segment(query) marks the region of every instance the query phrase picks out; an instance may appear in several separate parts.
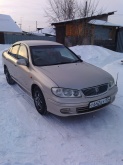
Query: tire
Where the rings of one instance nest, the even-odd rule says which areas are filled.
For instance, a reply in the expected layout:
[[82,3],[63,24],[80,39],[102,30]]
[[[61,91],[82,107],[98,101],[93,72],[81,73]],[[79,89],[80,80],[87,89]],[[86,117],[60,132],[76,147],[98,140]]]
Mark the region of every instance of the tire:
[[12,78],[7,68],[5,68],[5,71],[6,79],[9,85],[14,85],[15,83],[15,82]]
[[47,111],[47,108],[44,97],[39,87],[35,87],[33,90],[33,97],[35,106],[38,112],[42,115],[46,115]]

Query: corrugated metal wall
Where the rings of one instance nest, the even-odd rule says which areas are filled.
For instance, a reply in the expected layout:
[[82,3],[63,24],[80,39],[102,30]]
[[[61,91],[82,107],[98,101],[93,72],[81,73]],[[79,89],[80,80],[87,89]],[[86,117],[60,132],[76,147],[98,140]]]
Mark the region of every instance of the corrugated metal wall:
[[120,28],[118,32],[117,45],[117,49],[115,49],[119,52],[123,52],[123,28],[121,28],[121,30]]
[[97,26],[95,26],[95,30],[94,37],[95,40],[109,40],[110,38],[110,31],[109,27]]
[[9,34],[4,34],[4,40],[5,44],[12,44],[18,41],[25,40],[45,40],[52,41],[56,41],[56,38],[55,37],[41,36],[27,35],[23,35]]
[[116,51],[116,40],[115,42],[116,34],[116,27],[102,26],[95,26],[94,33],[94,38],[93,40],[95,45],[102,46],[106,48],[110,49],[114,51]]

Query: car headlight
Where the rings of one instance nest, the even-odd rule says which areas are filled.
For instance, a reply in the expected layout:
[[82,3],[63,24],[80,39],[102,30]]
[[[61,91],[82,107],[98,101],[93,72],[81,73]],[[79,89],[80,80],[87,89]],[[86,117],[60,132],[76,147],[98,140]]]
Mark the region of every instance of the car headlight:
[[53,94],[59,97],[68,98],[77,98],[82,97],[81,92],[82,91],[72,89],[62,88],[53,88],[51,89]]
[[112,88],[115,84],[114,80],[111,80],[109,83],[109,88]]

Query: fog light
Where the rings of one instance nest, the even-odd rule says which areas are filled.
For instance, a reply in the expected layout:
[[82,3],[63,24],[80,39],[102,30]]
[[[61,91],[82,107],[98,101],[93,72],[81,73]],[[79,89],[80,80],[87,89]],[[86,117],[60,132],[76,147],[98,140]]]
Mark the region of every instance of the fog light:
[[70,108],[63,108],[65,109],[61,109],[60,112],[64,114],[69,114],[70,112]]

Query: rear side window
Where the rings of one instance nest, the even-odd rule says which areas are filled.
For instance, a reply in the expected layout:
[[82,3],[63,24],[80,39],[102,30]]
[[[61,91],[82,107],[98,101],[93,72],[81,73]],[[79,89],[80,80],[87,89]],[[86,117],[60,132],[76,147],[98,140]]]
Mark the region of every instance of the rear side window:
[[17,56],[18,50],[20,45],[16,45],[12,47],[11,51],[11,55],[15,58],[17,58]]
[[28,59],[27,53],[27,49],[26,48],[24,45],[21,45],[18,53],[18,59]]

